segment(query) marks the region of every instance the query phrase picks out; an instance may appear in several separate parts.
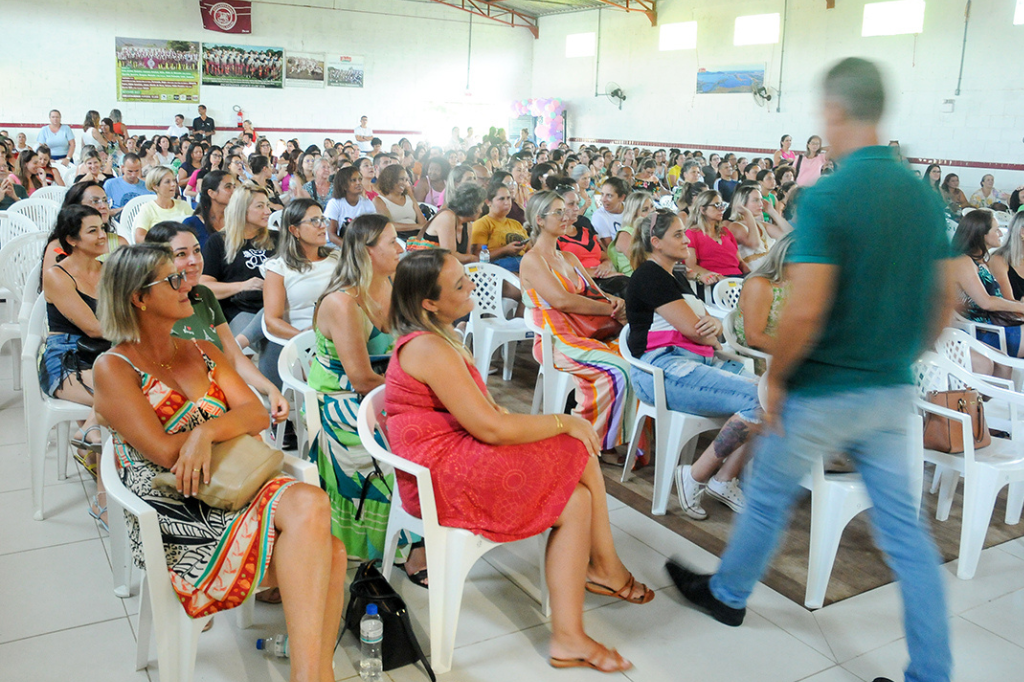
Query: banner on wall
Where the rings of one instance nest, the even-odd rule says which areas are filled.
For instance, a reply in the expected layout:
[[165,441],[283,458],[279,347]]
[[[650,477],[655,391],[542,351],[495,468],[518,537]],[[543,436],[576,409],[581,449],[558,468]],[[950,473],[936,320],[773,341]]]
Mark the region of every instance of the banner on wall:
[[325,58],[323,54],[315,54],[288,52],[285,61],[285,82],[286,86],[309,87],[324,87]]
[[712,69],[699,68],[697,73],[696,94],[717,94],[750,93],[764,84],[765,76],[765,67],[763,63],[759,65],[747,65],[724,67]]
[[334,87],[353,87],[362,88],[364,84],[364,57],[348,55],[332,55],[327,57],[327,85]]
[[139,101],[144,102],[198,102],[200,86],[199,69],[199,43],[184,41],[123,38],[115,37],[117,100],[123,102]]
[[202,81],[204,85],[275,88],[283,88],[283,49],[274,47],[244,46],[203,42],[202,47]]
[[229,33],[242,34],[251,34],[251,0],[200,0],[199,4],[204,27],[207,30]]

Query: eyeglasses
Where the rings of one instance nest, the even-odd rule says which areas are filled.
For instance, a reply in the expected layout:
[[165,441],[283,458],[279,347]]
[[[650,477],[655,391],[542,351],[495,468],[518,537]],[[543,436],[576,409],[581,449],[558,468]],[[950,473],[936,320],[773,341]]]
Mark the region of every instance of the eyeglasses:
[[164,278],[147,284],[141,288],[145,289],[166,281],[175,291],[179,290],[186,277],[185,272],[176,272]]
[[91,199],[83,199],[81,203],[84,205],[101,206],[108,206],[108,199],[105,197],[96,197]]
[[308,223],[316,227],[321,227],[329,225],[329,219],[323,216],[319,216],[310,219],[306,219],[302,220],[299,224]]
[[722,202],[715,202],[717,203],[708,204],[709,209],[710,208],[715,208],[719,210],[722,210],[728,205]]
[[564,216],[565,210],[563,209],[557,209],[543,214],[543,217],[548,217],[553,215],[560,218]]

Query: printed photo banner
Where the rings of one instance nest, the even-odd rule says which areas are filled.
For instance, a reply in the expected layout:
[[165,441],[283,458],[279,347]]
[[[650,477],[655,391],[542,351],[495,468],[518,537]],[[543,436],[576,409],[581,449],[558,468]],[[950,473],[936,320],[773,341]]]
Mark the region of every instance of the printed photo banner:
[[697,73],[696,94],[718,94],[751,93],[764,84],[765,76],[765,64],[722,67],[713,69],[699,68]]
[[320,88],[324,87],[325,73],[325,54],[298,53],[289,51],[286,56],[285,73],[285,84],[290,87],[315,87]]
[[200,92],[199,61],[200,43],[187,41],[121,38],[115,37],[117,100],[123,102],[198,102]]
[[348,55],[330,55],[327,59],[327,85],[333,87],[353,87],[362,88],[364,84],[364,57]]
[[282,48],[253,46],[232,45],[204,42],[202,46],[203,76],[202,83],[206,85],[248,87],[283,88],[284,53]]

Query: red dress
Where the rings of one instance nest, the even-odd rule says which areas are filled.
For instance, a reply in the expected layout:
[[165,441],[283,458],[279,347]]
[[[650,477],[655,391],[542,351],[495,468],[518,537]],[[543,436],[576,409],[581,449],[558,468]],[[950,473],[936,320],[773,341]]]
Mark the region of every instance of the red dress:
[[[582,442],[565,434],[533,443],[513,445],[490,445],[478,441],[464,429],[428,386],[406,374],[398,361],[401,347],[409,340],[427,332],[415,332],[398,339],[386,376],[385,408],[388,416],[386,425],[389,443],[395,454],[431,469],[439,521],[442,526],[463,528],[497,542],[509,542],[531,537],[551,527],[560,515],[580,479],[589,456]],[[400,471],[396,473],[404,508],[414,516],[421,516],[414,478]],[[485,386],[473,364],[467,361],[467,366],[480,390],[486,394]]]

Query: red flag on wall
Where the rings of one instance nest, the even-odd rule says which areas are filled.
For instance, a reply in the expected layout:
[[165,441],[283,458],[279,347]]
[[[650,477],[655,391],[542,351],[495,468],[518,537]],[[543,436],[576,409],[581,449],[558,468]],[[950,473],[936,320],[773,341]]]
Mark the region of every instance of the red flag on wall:
[[200,0],[200,8],[205,29],[220,32],[242,34],[251,34],[251,2],[247,0]]

